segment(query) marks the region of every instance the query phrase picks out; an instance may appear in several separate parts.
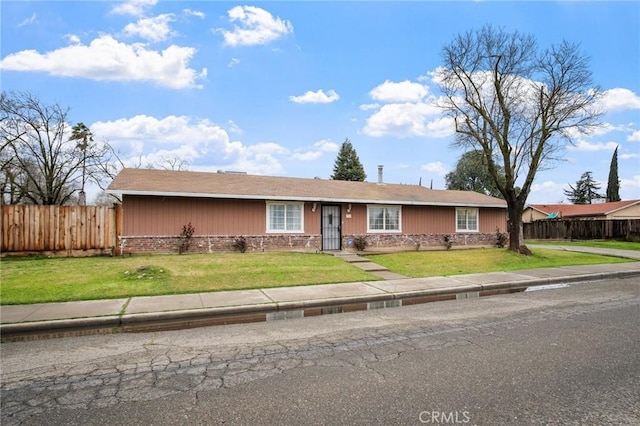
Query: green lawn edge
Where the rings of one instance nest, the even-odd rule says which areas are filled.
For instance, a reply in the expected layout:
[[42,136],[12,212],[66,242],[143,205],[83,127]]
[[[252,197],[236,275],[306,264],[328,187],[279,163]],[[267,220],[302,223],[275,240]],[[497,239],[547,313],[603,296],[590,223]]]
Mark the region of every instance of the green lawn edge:
[[[369,281],[381,279],[329,254],[321,253],[273,252],[269,253],[244,253],[128,256],[122,257],[63,258],[5,258],[0,261],[0,304],[7,305],[126,298],[132,297],[210,292]],[[532,256],[522,256],[504,249],[481,249],[404,252],[375,255],[363,253],[364,256],[396,273],[411,277],[445,276],[450,275],[589,264],[627,262],[631,260],[606,256],[535,248]]]

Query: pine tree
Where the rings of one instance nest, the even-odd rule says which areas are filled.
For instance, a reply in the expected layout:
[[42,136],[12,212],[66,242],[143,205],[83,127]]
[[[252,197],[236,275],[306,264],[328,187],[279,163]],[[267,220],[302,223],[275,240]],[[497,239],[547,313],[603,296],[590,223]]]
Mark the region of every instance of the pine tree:
[[607,189],[606,194],[606,198],[608,202],[620,201],[621,199],[619,193],[620,182],[618,175],[618,163],[617,159],[618,147],[616,147],[613,154],[610,167]]
[[564,193],[572,204],[592,204],[592,200],[604,198],[604,197],[596,192],[601,188],[592,177],[592,171],[588,171],[584,173],[576,183],[576,186],[569,185],[570,190],[564,190]]
[[356,181],[363,181],[367,178],[365,172],[356,152],[348,138],[343,143],[334,164],[332,180]]

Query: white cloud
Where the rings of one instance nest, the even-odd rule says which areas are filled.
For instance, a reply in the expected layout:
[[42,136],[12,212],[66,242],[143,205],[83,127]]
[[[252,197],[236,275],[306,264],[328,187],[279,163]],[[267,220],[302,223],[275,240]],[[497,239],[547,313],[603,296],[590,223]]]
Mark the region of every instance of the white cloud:
[[593,152],[600,151],[613,151],[619,144],[615,142],[597,143],[592,143],[582,140],[578,140],[575,144],[568,147],[568,150],[573,151]]
[[89,45],[75,44],[42,54],[34,50],[26,50],[11,54],[0,61],[0,69],[13,71],[36,72],[45,72],[55,76],[68,77],[77,77],[101,81],[144,81],[153,82],[161,86],[174,89],[198,87],[195,80],[206,77],[207,71],[205,67],[199,73],[188,66],[195,52],[195,48],[172,45],[161,51],[149,50],[141,43],[127,44],[118,41],[106,34],[92,41]]
[[232,58],[228,64],[227,67],[231,68],[240,63],[240,59],[236,58]]
[[606,112],[610,112],[624,110],[640,109],[640,97],[629,89],[621,88],[615,88],[603,92],[603,96],[597,102],[598,107]]
[[115,6],[111,11],[111,13],[125,15],[138,16],[142,16],[146,10],[156,5],[158,0],[127,0]]
[[568,188],[566,183],[559,183],[551,181],[546,181],[541,183],[534,183],[531,188],[527,201],[528,204],[538,204],[545,203],[554,204],[563,202],[565,196],[563,191]]
[[621,198],[626,200],[633,199],[640,199],[640,175],[635,175],[628,179],[624,178],[620,178],[620,192]]
[[319,159],[323,154],[321,151],[309,151],[305,152],[296,152],[292,154],[290,158],[293,160],[300,161],[311,161]]
[[420,102],[428,93],[428,87],[418,83],[411,82],[407,80],[400,82],[394,82],[387,80],[373,89],[369,93],[372,99],[383,102],[405,103],[408,102]]
[[163,14],[149,18],[140,18],[137,22],[126,25],[123,31],[126,36],[132,37],[136,36],[155,42],[163,41],[169,38],[173,33],[169,25],[171,22],[175,21],[175,16],[172,14]]
[[232,31],[220,30],[223,35],[225,44],[231,46],[242,46],[263,45],[278,39],[293,32],[293,27],[291,23],[278,17],[274,18],[272,14],[265,10],[254,6],[236,6],[228,11],[229,21],[236,24]]
[[632,153],[628,154],[619,154],[619,158],[623,160],[626,160],[636,158],[640,158],[640,153]]
[[229,132],[231,132],[237,134],[241,134],[244,132],[243,131],[234,121],[230,120],[228,120],[228,124],[227,124]]
[[202,11],[197,11],[190,9],[183,9],[183,13],[188,16],[195,16],[200,18],[203,19],[206,17],[205,13],[201,12]]
[[333,152],[338,152],[340,147],[339,144],[336,143],[326,139],[324,139],[314,143],[314,147],[315,147],[321,151],[330,153]]
[[81,42],[80,37],[74,34],[68,34],[64,36],[69,42],[71,44],[80,44]]
[[[452,133],[450,124],[445,126],[446,120],[440,117],[441,112],[437,107],[423,103],[399,103],[395,104],[388,104],[383,106],[366,120],[366,124],[363,130],[366,135],[377,137],[387,136],[406,137],[419,136],[442,137]],[[429,121],[430,118],[436,118],[432,121]]]
[[425,164],[426,165],[421,166],[421,170],[424,170],[437,175],[442,176],[446,175],[449,171],[449,167],[441,162],[437,161],[439,162],[433,162]]
[[380,108],[380,104],[376,103],[371,103],[373,104],[363,104],[359,106],[360,110],[364,111],[376,109]]
[[37,17],[37,16],[34,11],[34,13],[31,16],[31,17],[25,19],[19,23],[18,22],[17,27],[21,27],[33,24],[38,22]]
[[329,140],[324,139],[317,142],[313,144],[313,149],[309,150],[299,150],[293,153],[290,158],[294,160],[301,161],[312,161],[320,158],[326,153],[331,153],[339,151],[339,145],[336,143]]
[[640,130],[636,130],[638,131],[634,131],[631,135],[628,136],[626,140],[630,142],[640,142]]
[[289,96],[290,101],[297,103],[329,103],[337,101],[339,99],[339,95],[333,90],[330,90],[325,94],[322,89],[315,92],[308,91],[302,95],[298,96]]
[[239,142],[232,142],[227,148],[227,154],[225,157],[229,165],[227,170],[231,170],[242,171],[253,174],[274,174],[281,173],[283,169],[282,165],[276,157],[278,155],[284,155],[289,152],[285,147],[273,142],[259,143],[254,145],[246,146]]
[[197,120],[184,116],[168,116],[161,118],[144,115],[138,115],[133,117],[104,122],[96,122],[90,126],[93,132],[123,154],[124,163],[131,166],[163,163],[165,159],[177,159],[189,161],[189,169],[232,170],[263,174],[273,174],[283,171],[278,157],[290,153],[285,147],[273,142],[260,143],[248,146],[239,141],[230,141],[228,131],[206,119]]
[[187,141],[193,144],[200,144],[212,142],[228,143],[229,139],[226,131],[219,126],[212,123],[207,119],[194,122],[188,117],[171,115],[160,119],[152,116],[138,115],[130,118],[124,118],[113,121],[103,122],[99,121],[91,125],[92,131],[102,139],[128,142],[132,140],[155,144],[181,144]]

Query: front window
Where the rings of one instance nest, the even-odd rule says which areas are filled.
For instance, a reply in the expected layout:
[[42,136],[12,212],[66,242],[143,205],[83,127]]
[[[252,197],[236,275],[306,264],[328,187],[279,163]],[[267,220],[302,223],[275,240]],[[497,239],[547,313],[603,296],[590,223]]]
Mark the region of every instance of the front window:
[[368,206],[368,232],[399,232],[401,229],[401,210],[400,206]]
[[303,232],[303,203],[267,203],[267,232]]
[[456,232],[478,232],[478,208],[456,208]]

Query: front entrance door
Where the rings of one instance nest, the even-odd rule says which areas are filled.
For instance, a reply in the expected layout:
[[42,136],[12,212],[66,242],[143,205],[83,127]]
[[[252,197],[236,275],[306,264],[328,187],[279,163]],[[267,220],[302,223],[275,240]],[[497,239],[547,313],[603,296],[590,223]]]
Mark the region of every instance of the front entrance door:
[[323,205],[321,210],[322,214],[321,226],[322,230],[322,250],[341,250],[341,239],[342,241],[341,227],[342,223],[341,218],[341,206]]

